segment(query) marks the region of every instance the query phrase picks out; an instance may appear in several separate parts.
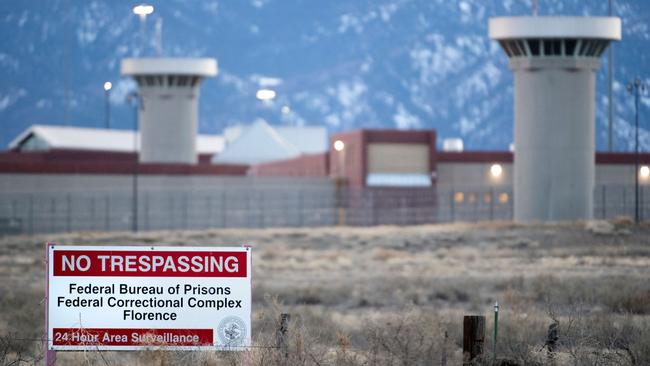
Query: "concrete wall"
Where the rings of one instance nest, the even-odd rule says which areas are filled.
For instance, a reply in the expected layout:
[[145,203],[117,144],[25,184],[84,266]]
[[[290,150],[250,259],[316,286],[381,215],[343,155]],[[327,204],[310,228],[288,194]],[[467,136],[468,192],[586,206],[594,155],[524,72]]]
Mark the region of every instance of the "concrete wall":
[[[174,229],[196,229],[220,227],[332,226],[336,221],[335,208],[336,196],[335,187],[328,178],[231,177],[217,176],[150,176],[138,176],[137,207],[137,224],[139,230]],[[133,223],[133,181],[131,176],[109,175],[2,174],[0,180],[0,232],[12,231],[8,222],[14,219],[17,232],[35,233],[44,232],[131,230]]]

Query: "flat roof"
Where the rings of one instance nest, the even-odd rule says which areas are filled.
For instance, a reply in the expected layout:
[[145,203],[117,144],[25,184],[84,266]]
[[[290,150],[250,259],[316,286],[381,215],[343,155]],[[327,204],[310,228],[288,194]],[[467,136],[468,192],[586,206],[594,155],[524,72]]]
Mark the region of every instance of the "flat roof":
[[121,60],[121,73],[128,76],[145,75],[188,75],[208,77],[213,77],[217,75],[217,60],[213,58],[129,58]]
[[614,40],[618,41],[621,40],[621,19],[617,17],[588,17],[566,16],[520,16],[516,17],[498,17],[489,19],[489,38],[497,40],[537,38],[572,38]]

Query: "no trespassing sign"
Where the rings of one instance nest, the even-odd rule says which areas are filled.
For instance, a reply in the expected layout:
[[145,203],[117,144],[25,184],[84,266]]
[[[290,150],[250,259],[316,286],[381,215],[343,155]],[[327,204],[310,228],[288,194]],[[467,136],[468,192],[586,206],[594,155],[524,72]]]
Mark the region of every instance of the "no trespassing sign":
[[251,247],[133,247],[63,246],[48,244],[47,283],[47,309],[48,350],[134,350],[153,347],[186,350],[212,349],[243,350],[251,344],[251,274],[252,268]]

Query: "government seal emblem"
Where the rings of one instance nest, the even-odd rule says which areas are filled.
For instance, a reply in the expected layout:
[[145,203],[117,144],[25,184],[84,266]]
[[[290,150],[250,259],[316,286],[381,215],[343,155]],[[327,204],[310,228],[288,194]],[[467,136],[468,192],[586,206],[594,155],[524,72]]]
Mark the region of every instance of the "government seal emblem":
[[246,336],[246,326],[243,320],[236,316],[230,316],[221,320],[217,329],[219,339],[225,347],[239,346],[242,345]]

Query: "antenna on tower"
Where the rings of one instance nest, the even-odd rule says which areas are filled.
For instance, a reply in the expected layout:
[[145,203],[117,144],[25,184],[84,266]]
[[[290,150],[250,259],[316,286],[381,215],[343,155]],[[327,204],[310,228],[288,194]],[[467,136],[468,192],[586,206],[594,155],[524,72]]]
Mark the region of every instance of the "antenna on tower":
[[532,14],[533,16],[537,16],[537,0],[531,0],[532,2],[531,6]]
[[162,56],[162,29],[163,21],[161,17],[156,18],[155,29],[155,45],[157,56],[160,57]]

